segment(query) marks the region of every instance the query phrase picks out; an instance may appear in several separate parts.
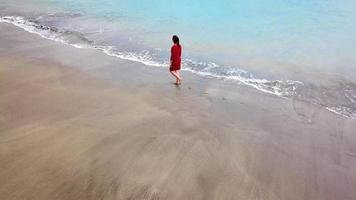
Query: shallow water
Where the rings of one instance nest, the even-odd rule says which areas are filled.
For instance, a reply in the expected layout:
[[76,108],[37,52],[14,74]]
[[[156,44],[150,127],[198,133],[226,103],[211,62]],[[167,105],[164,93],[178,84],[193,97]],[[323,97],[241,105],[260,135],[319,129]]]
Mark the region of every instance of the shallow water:
[[334,112],[350,118],[356,118],[356,45],[356,2],[352,0],[331,1],[315,0],[311,1],[265,0],[241,1],[243,0],[199,1],[175,0],[171,1],[155,0],[144,2],[136,0],[124,0],[120,1],[106,0],[101,1],[89,0],[36,0],[15,2],[0,0],[1,22],[10,23],[46,38],[73,45],[78,48],[95,48],[111,56],[143,63],[149,66],[167,67],[171,34],[178,34],[181,38],[184,50],[184,69],[203,76],[209,76],[243,83],[264,92],[287,98],[295,98],[322,106]]

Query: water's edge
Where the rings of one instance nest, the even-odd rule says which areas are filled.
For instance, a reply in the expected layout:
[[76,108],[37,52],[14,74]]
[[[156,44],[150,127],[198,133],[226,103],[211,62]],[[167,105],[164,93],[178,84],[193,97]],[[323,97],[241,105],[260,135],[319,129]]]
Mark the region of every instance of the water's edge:
[[[48,39],[72,46],[76,48],[96,49],[101,51],[107,55],[130,61],[142,63],[147,66],[160,67],[168,67],[168,62],[155,60],[148,51],[138,52],[120,51],[113,46],[100,45],[86,38],[83,34],[69,30],[59,29],[55,27],[51,27],[41,24],[35,19],[31,19],[21,16],[0,16],[0,22],[14,25],[28,32],[36,34],[43,38]],[[223,67],[211,62],[198,62],[191,59],[183,59],[183,70],[192,72],[201,76],[205,76],[236,81],[252,87],[262,92],[275,95],[285,99],[294,98],[299,98],[306,100],[305,96],[302,96],[304,83],[300,81],[290,80],[269,80],[262,78],[256,78],[251,72],[234,67]],[[356,108],[354,108],[354,104],[356,101],[356,93],[352,90],[341,95],[347,97],[346,101],[349,102],[338,105],[333,102],[325,102],[319,95],[317,98],[307,99],[308,102],[325,107],[329,111],[347,118],[356,119]],[[78,37],[82,42],[79,43],[72,40],[68,40],[68,35]]]

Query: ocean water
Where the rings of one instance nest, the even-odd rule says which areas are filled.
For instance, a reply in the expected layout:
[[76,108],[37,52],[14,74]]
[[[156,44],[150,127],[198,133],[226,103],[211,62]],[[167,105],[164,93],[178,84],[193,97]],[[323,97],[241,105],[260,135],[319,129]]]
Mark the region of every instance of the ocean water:
[[139,0],[26,0],[10,1],[0,0],[0,22],[13,24],[42,37],[71,45],[77,48],[93,48],[115,57],[145,64],[149,67],[167,67],[172,34],[180,35],[183,46],[183,69],[200,75],[236,82],[282,98],[293,98],[322,106],[331,111],[348,118],[356,118],[356,0],[218,0],[193,1],[183,0],[153,0],[149,1]]

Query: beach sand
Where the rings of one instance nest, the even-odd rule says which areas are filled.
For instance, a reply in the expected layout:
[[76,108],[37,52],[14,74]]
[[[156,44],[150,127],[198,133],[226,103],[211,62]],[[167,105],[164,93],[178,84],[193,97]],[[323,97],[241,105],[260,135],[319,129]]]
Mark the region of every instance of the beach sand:
[[133,62],[128,62],[107,56],[95,50],[78,49],[41,38],[10,25],[0,23],[0,199],[68,200],[91,199],[235,199],[294,200],[356,200],[356,122],[334,114],[320,107],[293,100],[289,100],[262,93],[247,86],[216,79],[204,78],[185,72],[183,85],[177,89],[167,70],[143,66]]

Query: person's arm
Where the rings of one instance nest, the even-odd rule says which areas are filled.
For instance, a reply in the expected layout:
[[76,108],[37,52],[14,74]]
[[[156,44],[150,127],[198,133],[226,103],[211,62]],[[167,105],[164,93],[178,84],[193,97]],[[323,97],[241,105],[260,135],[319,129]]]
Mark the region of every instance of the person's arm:
[[182,46],[180,44],[180,48],[179,57],[183,56],[182,55]]
[[171,52],[170,61],[170,66],[172,66],[173,59],[173,55],[174,51],[172,46],[171,48]]

